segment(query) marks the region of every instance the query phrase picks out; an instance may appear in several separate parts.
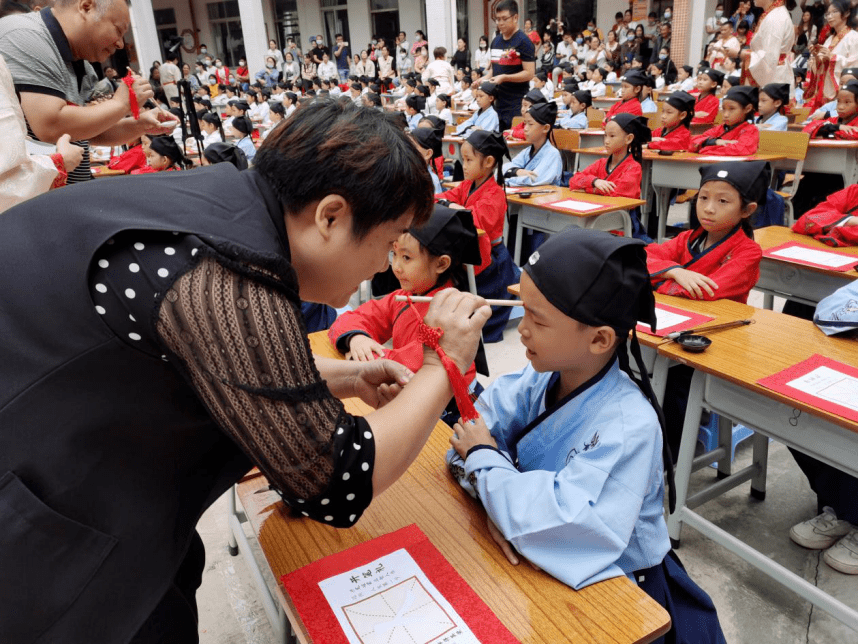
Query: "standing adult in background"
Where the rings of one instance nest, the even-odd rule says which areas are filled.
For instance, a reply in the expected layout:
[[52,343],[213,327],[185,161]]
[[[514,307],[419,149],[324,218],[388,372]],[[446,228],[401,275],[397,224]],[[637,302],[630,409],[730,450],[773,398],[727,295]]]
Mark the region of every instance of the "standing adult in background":
[[795,28],[790,13],[796,6],[796,0],[755,0],[756,6],[764,10],[758,19],[753,35],[749,40],[749,47],[741,51],[739,56],[743,63],[741,79],[743,84],[761,87],[773,83],[789,84],[791,97],[794,92],[794,76],[791,66],[792,51],[795,40]]
[[491,57],[491,70],[489,75],[482,77],[498,85],[498,93],[493,107],[498,115],[500,132],[511,128],[512,118],[521,114],[521,100],[529,89],[529,81],[533,78],[535,71],[535,50],[532,42],[518,27],[518,3],[514,0],[501,0],[497,5],[495,11],[495,20],[499,32],[492,42],[490,49]]
[[533,24],[531,19],[526,19],[524,22],[524,32],[530,39],[533,43],[535,48],[539,47],[541,43],[540,35],[537,30],[534,29]]
[[455,70],[459,69],[464,70],[470,67],[471,52],[468,49],[468,41],[464,38],[459,38],[457,41],[457,49],[451,58],[451,64]]
[[[121,82],[112,99],[88,107],[85,103],[98,79],[89,61],[102,63],[124,46],[123,37],[130,24],[129,8],[124,0],[67,0],[60,0],[53,8],[27,14],[9,16],[0,21],[0,50],[10,70],[29,128],[38,140],[54,144],[65,132],[71,136],[72,141],[84,148],[83,160],[68,177],[69,184],[92,179],[88,145],[117,145],[126,143],[146,133],[171,133],[176,119],[162,110],[142,111],[138,121],[130,117],[131,109],[128,86]],[[150,83],[138,77],[131,86],[138,106],[154,95]],[[166,129],[162,120],[171,123]]]
[[334,58],[336,62],[339,79],[339,83],[347,83],[349,74],[349,59],[350,55],[348,42],[344,41],[343,34],[339,33],[335,35]]
[[649,13],[647,22],[644,26],[644,30],[645,38],[644,45],[641,49],[641,55],[645,57],[647,60],[651,57],[656,41],[660,34],[660,25],[658,21],[658,14],[654,11]]
[[719,37],[720,27],[721,23],[728,20],[724,17],[724,7],[723,2],[719,2],[716,6],[714,14],[706,19],[704,27],[704,35],[703,58],[707,58],[708,45],[715,41]]
[[276,69],[281,71],[284,60],[283,55],[280,50],[275,40],[271,39],[268,44],[269,44],[269,48],[265,54],[265,57],[273,57],[275,60]]
[[659,36],[656,38],[654,47],[650,59],[650,63],[654,64],[659,62],[659,53],[662,48],[671,49],[672,29],[671,23],[665,22],[660,25],[659,32]]
[[[395,43],[397,50],[400,48],[404,49],[407,54],[410,50],[410,46],[407,40],[407,35],[405,31],[400,31],[396,38]],[[397,55],[397,62],[399,62],[399,58]]]
[[211,58],[208,52],[207,44],[203,43],[199,47],[199,52],[195,62],[201,63],[207,60],[207,58]]
[[812,13],[808,10],[804,10],[800,21],[796,28],[796,39],[794,47],[794,53],[798,56],[809,50],[809,48],[817,43],[817,26],[814,21]]
[[738,29],[738,25],[743,22],[747,22],[749,29],[754,25],[755,17],[751,9],[752,5],[752,0],[740,0],[737,9],[731,17],[730,21],[734,28],[734,29]]
[[286,55],[291,53],[293,60],[300,65],[303,63],[303,55],[301,51],[297,46],[293,38],[289,37],[291,38],[287,38],[287,44],[283,51],[284,57],[284,64],[286,61]]
[[482,74],[486,74],[489,70],[491,65],[491,53],[488,46],[489,43],[487,35],[482,35],[479,39],[478,49],[474,52],[472,69],[477,70]]
[[313,49],[311,51],[311,55],[314,63],[318,66],[323,62],[323,55],[327,53],[330,58],[331,51],[325,46],[323,37],[320,33],[316,38]]
[[804,96],[805,106],[814,110],[837,97],[841,70],[858,65],[858,34],[851,27],[854,10],[848,0],[833,0],[825,14],[830,34],[824,42],[818,44],[811,49],[807,87]]
[[428,43],[426,40],[425,34],[420,30],[415,31],[415,41],[410,50],[410,54],[415,57],[418,55],[420,48],[424,47],[428,47]]
[[179,94],[177,82],[183,77],[177,63],[179,58],[177,52],[169,52],[166,57],[166,62],[160,68],[160,80],[163,91],[168,100],[169,105],[169,98],[177,98]]

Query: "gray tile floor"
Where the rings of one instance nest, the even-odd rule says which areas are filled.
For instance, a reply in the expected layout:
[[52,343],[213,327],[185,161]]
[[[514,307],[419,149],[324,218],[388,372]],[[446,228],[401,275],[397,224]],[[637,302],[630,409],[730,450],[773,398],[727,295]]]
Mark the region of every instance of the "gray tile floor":
[[[685,528],[678,553],[692,577],[714,599],[728,643],[733,644],[799,644],[858,643],[858,633],[849,629],[690,528]],[[703,516],[852,607],[858,609],[858,577],[846,576],[831,569],[822,561],[820,553],[806,550],[792,543],[787,534],[791,525],[816,515],[815,496],[785,447],[773,442],[769,455],[767,495],[765,502],[756,501],[749,496],[749,483],[737,488],[697,509]],[[232,558],[227,552],[226,498],[222,497],[202,518],[198,527],[207,549],[207,564],[202,586],[197,596],[200,609],[200,638],[202,644],[272,644],[274,639],[242,555]],[[526,361],[514,325],[507,328],[503,342],[487,346],[488,359],[493,375],[520,369]],[[750,440],[737,447],[735,467],[743,467],[750,463]],[[692,476],[692,483],[702,484],[715,476],[714,469],[705,468]],[[752,292],[751,304],[761,307],[762,295]],[[671,213],[672,221],[686,213],[675,207]],[[261,557],[256,547],[254,556]]]

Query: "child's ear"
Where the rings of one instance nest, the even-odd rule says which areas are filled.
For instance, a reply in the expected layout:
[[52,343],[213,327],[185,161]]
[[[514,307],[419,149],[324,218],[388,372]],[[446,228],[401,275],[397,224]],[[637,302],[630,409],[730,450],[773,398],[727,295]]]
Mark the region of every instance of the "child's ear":
[[445,254],[438,257],[436,257],[434,271],[439,275],[443,273],[449,269],[452,261],[450,256]]
[[742,218],[747,218],[754,214],[758,208],[758,202],[751,202],[743,209]]
[[745,111],[744,113],[746,117],[750,114],[756,111],[753,106],[754,105],[748,105],[745,107]]
[[626,134],[625,141],[627,146],[632,144],[634,140],[634,135],[632,134]]
[[597,355],[605,354],[614,350],[616,345],[617,337],[616,331],[612,328],[608,326],[595,327],[590,345],[590,350],[592,354]]

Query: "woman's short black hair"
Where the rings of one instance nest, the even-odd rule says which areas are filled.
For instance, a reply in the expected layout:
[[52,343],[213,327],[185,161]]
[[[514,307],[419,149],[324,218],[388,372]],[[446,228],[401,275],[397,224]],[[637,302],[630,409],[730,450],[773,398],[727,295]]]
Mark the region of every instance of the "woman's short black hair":
[[404,131],[394,126],[380,111],[357,107],[349,102],[319,99],[295,113],[285,124],[273,130],[259,149],[254,160],[256,171],[270,182],[287,214],[297,213],[311,203],[331,194],[339,194],[349,203],[353,214],[352,231],[358,239],[365,237],[372,229],[386,222],[393,221],[410,211],[414,217],[412,225],[420,225],[428,219],[433,207],[433,187],[423,159]]

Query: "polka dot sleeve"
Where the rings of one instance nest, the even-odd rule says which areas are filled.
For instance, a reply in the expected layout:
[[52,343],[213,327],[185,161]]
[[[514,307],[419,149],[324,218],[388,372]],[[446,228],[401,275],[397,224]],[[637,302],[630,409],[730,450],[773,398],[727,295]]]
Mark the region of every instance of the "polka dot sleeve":
[[260,271],[226,268],[201,240],[189,235],[135,233],[106,244],[95,257],[90,282],[95,307],[120,340],[156,359],[170,360],[182,370],[217,424],[245,451],[296,513],[340,527],[354,524],[372,499],[372,475],[375,455],[374,437],[366,420],[346,414],[340,401],[331,395],[314,364],[298,303],[291,301]]

